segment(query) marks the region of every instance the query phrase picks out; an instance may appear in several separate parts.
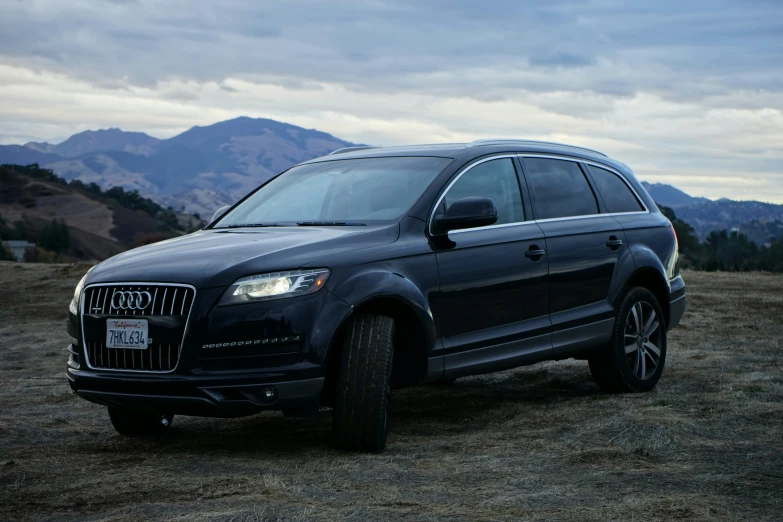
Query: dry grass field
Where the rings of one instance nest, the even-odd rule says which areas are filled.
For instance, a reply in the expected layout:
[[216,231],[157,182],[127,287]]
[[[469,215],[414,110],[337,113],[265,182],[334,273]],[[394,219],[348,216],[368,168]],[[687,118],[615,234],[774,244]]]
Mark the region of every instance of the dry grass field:
[[71,292],[86,266],[0,264],[0,520],[41,519],[135,520],[148,518],[202,520],[538,520],[780,520],[783,515],[783,277],[763,274],[685,273],[690,299],[683,324],[670,334],[669,357],[662,381],[653,393],[635,395],[604,396],[592,382],[585,361],[564,361],[460,380],[450,387],[417,387],[396,393],[388,450],[382,455],[345,454],[329,448],[330,415],[314,419],[289,419],[273,413],[233,420],[178,417],[168,435],[159,439],[127,439],[114,434],[104,409],[71,395],[66,384],[64,319]]

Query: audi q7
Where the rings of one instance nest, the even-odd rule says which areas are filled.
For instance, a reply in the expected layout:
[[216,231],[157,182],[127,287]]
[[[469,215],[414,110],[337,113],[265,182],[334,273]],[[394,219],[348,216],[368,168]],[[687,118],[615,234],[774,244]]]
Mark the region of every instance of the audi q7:
[[685,286],[679,274],[677,240],[673,228],[627,166],[596,151],[565,145],[519,140],[486,140],[473,143],[383,148],[353,147],[297,165],[268,181],[227,210],[222,208],[202,231],[125,252],[94,266],[78,284],[70,307],[68,379],[74,393],[106,407],[116,431],[129,435],[157,433],[167,429],[175,414],[222,417],[246,416],[265,410],[281,410],[288,415],[314,415],[323,407],[333,410],[332,443],[347,450],[381,451],[386,445],[392,389],[425,383],[450,382],[459,377],[509,369],[542,361],[574,358],[586,360],[599,388],[608,392],[640,392],[652,389],[661,377],[667,355],[667,331],[678,324],[685,309]]

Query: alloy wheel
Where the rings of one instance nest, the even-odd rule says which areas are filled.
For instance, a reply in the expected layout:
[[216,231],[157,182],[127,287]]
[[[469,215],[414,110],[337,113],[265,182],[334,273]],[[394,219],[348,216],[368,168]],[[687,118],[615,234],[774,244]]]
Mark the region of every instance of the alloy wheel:
[[645,380],[654,375],[660,362],[661,352],[661,338],[663,326],[652,305],[644,301],[638,301],[631,308],[626,318],[625,325],[624,341],[626,358],[633,375],[640,380]]

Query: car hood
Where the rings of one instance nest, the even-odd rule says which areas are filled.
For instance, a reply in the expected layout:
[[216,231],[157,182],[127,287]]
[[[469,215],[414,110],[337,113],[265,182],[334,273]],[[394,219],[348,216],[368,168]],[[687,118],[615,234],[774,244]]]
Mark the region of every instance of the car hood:
[[229,285],[239,278],[248,275],[273,271],[297,269],[318,259],[345,252],[357,250],[394,242],[399,236],[399,225],[363,227],[281,227],[202,230],[188,235],[137,248],[117,255],[99,264],[90,273],[85,284],[115,282],[166,282],[191,284],[198,288],[205,288]]

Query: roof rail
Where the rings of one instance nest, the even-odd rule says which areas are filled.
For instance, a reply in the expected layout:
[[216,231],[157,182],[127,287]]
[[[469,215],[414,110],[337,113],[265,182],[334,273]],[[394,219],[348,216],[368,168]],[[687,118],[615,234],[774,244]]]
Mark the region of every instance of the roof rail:
[[607,155],[594,149],[559,143],[535,140],[519,139],[510,138],[512,139],[486,139],[476,140],[467,145],[468,147],[485,146],[509,144],[534,144],[555,146],[567,149],[579,150],[596,154],[606,157]]
[[328,156],[357,151],[376,148],[377,147],[366,145],[362,145],[358,146],[354,146],[346,147],[335,150],[328,154]]

